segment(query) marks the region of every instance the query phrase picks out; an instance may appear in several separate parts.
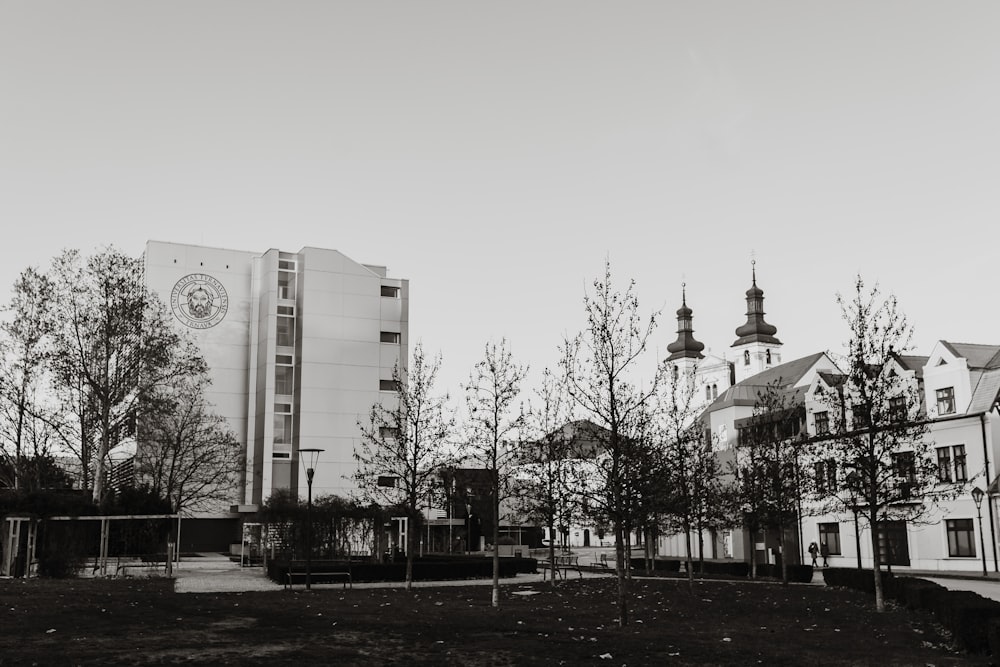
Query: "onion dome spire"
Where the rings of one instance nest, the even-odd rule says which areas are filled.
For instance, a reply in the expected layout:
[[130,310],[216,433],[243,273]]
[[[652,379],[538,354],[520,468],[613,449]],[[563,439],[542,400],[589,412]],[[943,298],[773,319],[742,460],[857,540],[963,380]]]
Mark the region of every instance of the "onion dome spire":
[[746,291],[747,311],[747,322],[735,330],[738,339],[733,343],[733,347],[752,342],[761,342],[777,344],[781,344],[780,340],[774,337],[777,331],[776,327],[764,321],[763,297],[764,292],[756,285],[755,260],[752,260],[752,287]]
[[686,305],[686,284],[682,282],[682,307],[677,310],[678,336],[676,340],[667,346],[667,350],[671,353],[666,361],[670,361],[682,358],[691,358],[700,359],[704,357],[701,353],[705,346],[693,337],[692,318],[693,311]]

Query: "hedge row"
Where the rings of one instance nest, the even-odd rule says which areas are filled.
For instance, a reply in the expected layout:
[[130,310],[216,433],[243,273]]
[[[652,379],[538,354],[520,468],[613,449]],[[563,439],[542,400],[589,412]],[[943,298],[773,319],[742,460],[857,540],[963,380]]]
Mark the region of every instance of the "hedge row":
[[[656,571],[679,572],[681,561],[676,559],[665,559],[657,558],[652,560],[652,569]],[[642,558],[631,558],[629,562],[630,569],[637,571],[646,571],[647,561]],[[613,567],[613,563],[608,564]]]
[[[751,572],[749,563],[741,561],[692,561],[693,571],[697,573],[720,575],[741,578],[749,577]],[[788,569],[789,581],[795,582],[808,583],[812,581],[813,569],[811,565],[789,565]],[[678,559],[664,559],[658,558],[653,560],[653,571],[679,572],[683,561]],[[757,567],[757,576],[782,579],[781,566],[760,564]],[[644,559],[631,558],[630,565],[632,569],[638,571],[645,571],[646,563]]]
[[[413,565],[413,580],[418,581],[449,580],[492,577],[492,558],[477,557],[465,559],[415,559]],[[365,561],[315,560],[311,564],[311,572],[315,574],[314,580],[323,581],[322,572],[350,572],[352,582],[405,581],[406,562],[379,563]],[[295,584],[305,580],[305,561],[285,561],[275,560],[267,563],[267,576],[276,582],[284,584],[287,580],[287,574],[292,571]],[[534,573],[537,568],[537,559],[504,557],[500,561],[500,576],[505,578],[512,577],[519,573]]]
[[[995,656],[1000,655],[1000,602],[985,598],[971,591],[950,590],[936,583],[917,578],[894,575],[881,571],[884,597],[888,600],[894,600],[910,609],[928,611],[943,625],[967,651],[979,653],[992,652]],[[832,586],[842,586],[874,594],[874,572],[870,570],[828,568],[823,571],[826,584]]]

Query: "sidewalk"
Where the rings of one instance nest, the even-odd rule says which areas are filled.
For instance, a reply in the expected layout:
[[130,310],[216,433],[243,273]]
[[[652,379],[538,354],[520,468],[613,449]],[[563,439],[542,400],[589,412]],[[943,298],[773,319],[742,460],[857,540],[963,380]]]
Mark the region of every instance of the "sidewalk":
[[[262,567],[243,567],[221,554],[205,553],[196,558],[183,559],[178,568],[174,570],[176,593],[246,592],[251,591],[280,591],[285,587],[268,579]],[[412,584],[414,588],[492,585],[492,578],[437,581],[417,581]],[[500,585],[519,585],[543,582],[543,573],[535,573],[500,579]],[[404,588],[405,582],[358,582],[353,584],[353,588]],[[343,582],[312,584],[313,589],[343,589]],[[610,576],[603,572],[591,572],[583,571],[583,579]],[[580,580],[574,572],[566,581]],[[303,585],[296,585],[294,590],[303,590]]]

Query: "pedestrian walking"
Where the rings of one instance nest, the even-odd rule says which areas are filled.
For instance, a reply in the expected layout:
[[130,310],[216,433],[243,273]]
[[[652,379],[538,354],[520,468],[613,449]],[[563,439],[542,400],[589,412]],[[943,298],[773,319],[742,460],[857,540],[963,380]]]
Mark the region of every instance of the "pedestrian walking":
[[830,553],[829,548],[825,540],[821,544],[820,551],[823,561],[823,567],[828,567],[828,557]]
[[810,544],[808,548],[808,552],[810,555],[812,560],[811,564],[813,567],[817,567],[817,558],[819,551],[817,544],[813,540]]

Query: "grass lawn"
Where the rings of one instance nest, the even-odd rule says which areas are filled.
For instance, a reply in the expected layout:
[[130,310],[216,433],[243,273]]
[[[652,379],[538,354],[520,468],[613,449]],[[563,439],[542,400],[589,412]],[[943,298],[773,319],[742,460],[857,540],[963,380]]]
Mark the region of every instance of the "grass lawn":
[[871,599],[857,592],[813,586],[711,580],[696,583],[692,592],[684,579],[633,580],[630,627],[618,628],[613,578],[562,581],[555,590],[546,584],[502,586],[502,609],[491,609],[489,586],[423,588],[408,593],[400,589],[324,589],[220,594],[174,594],[171,580],[0,580],[0,665],[146,665],[150,664],[315,665],[705,665],[989,665],[989,658],[953,652],[928,617],[901,609],[875,614]]

